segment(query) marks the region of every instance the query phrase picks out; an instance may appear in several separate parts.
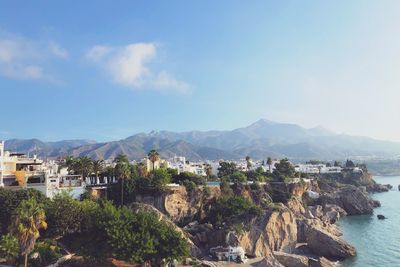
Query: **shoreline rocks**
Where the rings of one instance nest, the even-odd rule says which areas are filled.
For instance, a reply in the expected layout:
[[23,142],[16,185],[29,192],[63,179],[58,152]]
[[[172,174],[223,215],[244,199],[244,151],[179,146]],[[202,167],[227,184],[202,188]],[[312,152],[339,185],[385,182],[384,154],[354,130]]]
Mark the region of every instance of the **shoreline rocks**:
[[373,200],[364,192],[358,188],[354,186],[345,186],[345,187],[337,189],[331,193],[326,193],[321,195],[317,202],[320,205],[324,207],[328,205],[335,205],[340,207],[349,215],[355,215],[372,214],[374,208],[379,202]]

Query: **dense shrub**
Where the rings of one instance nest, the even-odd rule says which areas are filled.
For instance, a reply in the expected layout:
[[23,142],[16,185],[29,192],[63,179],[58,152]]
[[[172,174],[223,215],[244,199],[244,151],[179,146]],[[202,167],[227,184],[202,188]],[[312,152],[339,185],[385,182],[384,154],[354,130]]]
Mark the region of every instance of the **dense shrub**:
[[72,198],[72,196],[67,192],[63,191],[63,192],[55,196],[48,204],[45,208],[46,218],[48,225],[47,234],[51,236],[64,236],[65,234],[74,233],[79,231],[82,219],[82,214],[81,202]]
[[283,190],[277,189],[274,188],[274,189],[269,190],[268,194],[269,193],[274,203],[284,203],[284,204],[288,202],[291,198],[292,197],[291,193],[288,192]]
[[0,238],[0,258],[1,258],[5,259],[8,263],[12,264],[16,262],[18,258],[19,254],[19,247],[17,239],[12,235],[10,234],[6,234]]
[[208,213],[207,220],[215,227],[224,227],[224,226],[229,228],[250,218],[261,214],[261,210],[258,206],[254,205],[251,201],[240,196],[231,196],[229,197],[222,197],[216,200],[212,205]]
[[27,200],[29,198],[33,198],[39,203],[44,204],[47,202],[47,198],[40,192],[36,190],[32,189],[24,190],[20,190],[14,191],[2,188],[0,188],[0,234],[6,234],[11,223],[11,219],[14,212],[17,207],[23,200]]
[[82,254],[92,259],[99,259],[110,256],[129,261],[139,263],[144,263],[159,264],[163,258],[169,261],[176,259],[182,259],[188,255],[188,245],[179,232],[177,232],[166,224],[159,220],[157,216],[147,212],[143,212],[135,213],[126,207],[117,208],[109,202],[102,202],[92,214],[91,222],[86,225],[82,234],[69,239],[68,242],[73,246]]
[[36,243],[35,246],[34,251],[31,253],[38,253],[39,255],[38,259],[36,260],[32,260],[32,264],[30,264],[30,266],[37,267],[46,266],[54,262],[60,257],[62,256],[61,251],[61,250],[58,246],[56,241],[47,239]]

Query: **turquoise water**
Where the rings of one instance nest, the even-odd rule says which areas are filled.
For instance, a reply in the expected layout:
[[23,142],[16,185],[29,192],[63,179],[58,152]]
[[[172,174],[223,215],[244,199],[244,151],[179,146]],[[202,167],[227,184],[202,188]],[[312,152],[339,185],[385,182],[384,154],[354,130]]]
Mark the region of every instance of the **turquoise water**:
[[[400,203],[400,192],[397,190],[400,183],[400,177],[374,177],[378,183],[393,185],[393,189],[386,193],[379,193],[373,194],[373,197],[381,202],[382,206],[374,210],[374,215],[350,216],[344,218],[340,220],[339,224],[344,235],[344,239],[351,243],[357,250],[357,256],[343,262],[340,266],[353,267],[373,267],[377,266],[388,267],[400,266],[400,215],[399,211]],[[379,221],[376,217],[377,214],[384,214],[388,219]]]

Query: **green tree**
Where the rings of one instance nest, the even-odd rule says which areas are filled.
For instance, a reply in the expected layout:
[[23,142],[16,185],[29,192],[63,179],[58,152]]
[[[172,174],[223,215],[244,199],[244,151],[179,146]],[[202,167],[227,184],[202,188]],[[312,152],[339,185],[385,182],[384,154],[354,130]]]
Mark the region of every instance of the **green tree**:
[[271,157],[268,157],[267,160],[267,164],[269,167],[269,172],[272,173],[272,162],[273,164]]
[[102,171],[103,172],[105,164],[104,160],[93,160],[92,164],[92,168],[94,173],[96,177],[96,182],[98,181],[99,175]]
[[229,179],[226,177],[222,177],[221,179],[220,188],[222,197],[223,196],[231,196],[233,195],[233,191],[231,187]]
[[45,220],[45,213],[42,207],[38,204],[34,198],[30,198],[30,199],[22,201],[17,208],[14,216],[13,223],[11,227],[11,232],[15,235],[17,239],[19,244],[20,252],[21,256],[24,256],[24,266],[27,267],[28,259],[28,254],[34,249],[35,243],[37,239],[40,235],[39,230],[47,228],[47,224]]
[[148,153],[148,158],[152,163],[152,172],[156,171],[155,170],[155,162],[159,160],[159,153],[155,150],[154,149],[152,150]]
[[45,208],[47,220],[49,226],[48,230],[48,234],[55,237],[64,236],[68,234],[79,232],[82,219],[82,210],[80,205],[80,201],[74,199],[69,192],[64,191],[56,195],[52,199]]
[[219,163],[220,167],[218,169],[218,177],[230,176],[231,175],[237,171],[238,171],[237,168],[236,164],[233,162],[226,162],[222,161]]
[[240,196],[230,196],[228,197],[222,197],[216,200],[212,205],[209,211],[207,216],[207,220],[215,227],[225,227],[229,228],[237,224],[239,224],[252,217],[257,216],[261,214],[261,209],[255,205],[249,200]]
[[2,236],[0,240],[0,258],[1,258],[5,259],[8,263],[13,264],[15,263],[18,257],[19,252],[19,248],[17,239],[12,235],[11,234],[7,234],[3,236]]
[[42,193],[34,189],[22,190],[16,190],[16,191],[3,188],[0,188],[0,235],[8,233],[8,229],[12,222],[12,217],[16,209],[21,202],[30,198],[34,198],[37,202],[44,205],[49,200]]
[[65,167],[69,170],[67,171],[73,172],[74,170],[75,158],[72,156],[67,156],[64,161],[63,166],[64,167]]
[[289,162],[289,160],[285,158],[285,159],[280,160],[280,162],[276,164],[275,165],[275,170],[277,173],[278,174],[288,178],[290,178],[294,177],[295,173],[295,169],[293,165]]
[[109,251],[115,257],[125,260],[137,263],[154,266],[160,266],[162,261],[181,260],[189,255],[188,246],[187,242],[183,239],[182,235],[163,222],[154,214],[142,211],[135,213],[126,207],[117,208],[111,204],[106,202],[98,209],[95,221],[97,225],[95,230],[104,235],[104,239]]
[[246,182],[247,180],[246,174],[245,176],[242,172],[237,172],[233,173],[230,177],[230,181],[236,184],[242,184]]
[[72,168],[75,174],[81,174],[83,178],[84,179],[88,177],[93,170],[93,163],[91,159],[89,157],[85,156],[83,157],[81,157],[74,159],[73,163]]
[[354,168],[355,166],[354,162],[350,160],[346,160],[345,166],[348,168]]
[[246,156],[245,161],[246,159],[246,165],[248,172],[252,166],[251,160],[250,156]]
[[207,178],[210,178],[212,175],[212,166],[210,164],[206,163],[205,165],[204,163],[204,167]]
[[151,179],[151,184],[154,190],[154,191],[159,192],[164,191],[168,183],[169,184],[171,181],[171,176],[167,169],[161,168],[154,171],[153,172],[153,176]]
[[129,178],[131,174],[131,169],[128,157],[126,155],[120,154],[115,159],[116,166],[115,167],[115,172],[120,182],[121,186],[121,203],[119,204],[123,205],[124,203],[124,184],[125,180]]

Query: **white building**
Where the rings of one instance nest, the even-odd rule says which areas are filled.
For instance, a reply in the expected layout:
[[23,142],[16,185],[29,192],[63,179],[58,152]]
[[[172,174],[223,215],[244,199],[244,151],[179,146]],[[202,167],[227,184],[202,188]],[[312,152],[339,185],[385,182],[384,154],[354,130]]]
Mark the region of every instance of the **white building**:
[[297,172],[309,174],[314,174],[325,173],[323,174],[330,173],[341,173],[342,169],[342,167],[332,166],[334,167],[328,167],[324,164],[315,164],[317,165],[309,164],[298,164],[294,167]]
[[173,169],[177,169],[178,173],[187,172],[193,173],[200,176],[206,176],[207,174],[205,168],[205,162],[192,162],[186,161],[186,158],[181,156],[176,156],[167,161],[168,163],[168,167]]

